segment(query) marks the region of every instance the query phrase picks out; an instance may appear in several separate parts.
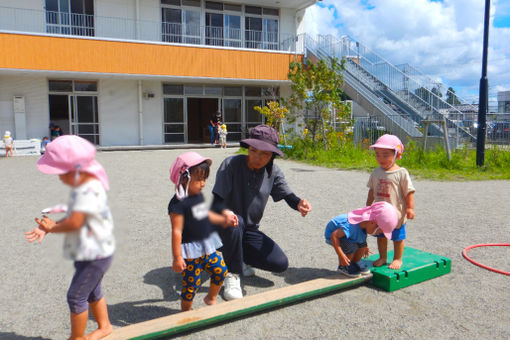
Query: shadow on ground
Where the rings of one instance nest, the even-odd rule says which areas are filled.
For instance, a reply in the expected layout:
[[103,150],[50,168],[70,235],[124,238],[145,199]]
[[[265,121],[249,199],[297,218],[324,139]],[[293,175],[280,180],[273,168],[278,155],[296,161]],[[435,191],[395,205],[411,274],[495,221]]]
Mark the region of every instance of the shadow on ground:
[[15,333],[11,332],[0,332],[0,339],[5,340],[30,340],[51,340],[50,338],[38,337],[31,337],[19,335]]

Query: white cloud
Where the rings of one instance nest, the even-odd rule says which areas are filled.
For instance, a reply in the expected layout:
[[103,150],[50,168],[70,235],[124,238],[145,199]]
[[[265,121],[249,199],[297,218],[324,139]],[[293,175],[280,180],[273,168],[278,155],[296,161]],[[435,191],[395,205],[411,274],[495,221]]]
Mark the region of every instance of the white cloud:
[[[313,34],[332,34],[338,36],[347,35],[360,42],[394,64],[408,63],[435,79],[442,79],[444,84],[453,87],[457,93],[471,101],[477,100],[482,64],[484,1],[476,0],[445,0],[441,2],[425,0],[372,0],[367,2],[372,6],[366,6],[367,1],[337,0],[323,0],[322,6],[316,5],[308,9],[304,18],[306,31]],[[490,26],[488,74],[491,96],[495,96],[497,90],[510,90],[510,43],[510,28],[497,28]],[[491,7],[491,18],[498,11],[509,13],[508,1],[494,0]]]

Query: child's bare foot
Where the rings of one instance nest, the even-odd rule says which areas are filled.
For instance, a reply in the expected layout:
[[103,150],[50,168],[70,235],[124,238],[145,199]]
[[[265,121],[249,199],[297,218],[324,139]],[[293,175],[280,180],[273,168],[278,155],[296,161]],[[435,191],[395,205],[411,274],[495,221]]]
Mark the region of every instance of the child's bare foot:
[[101,339],[112,333],[113,328],[112,328],[111,324],[107,326],[102,328],[99,328],[92,332],[86,335],[85,338],[87,340],[96,340]]
[[402,260],[398,259],[394,259],[388,267],[390,269],[400,269],[402,265]]
[[206,296],[203,301],[204,301],[205,304],[210,305],[215,305],[217,301],[216,298],[211,298],[208,296]]
[[385,258],[379,258],[379,259],[373,262],[373,267],[379,267],[385,265],[387,263],[387,259]]

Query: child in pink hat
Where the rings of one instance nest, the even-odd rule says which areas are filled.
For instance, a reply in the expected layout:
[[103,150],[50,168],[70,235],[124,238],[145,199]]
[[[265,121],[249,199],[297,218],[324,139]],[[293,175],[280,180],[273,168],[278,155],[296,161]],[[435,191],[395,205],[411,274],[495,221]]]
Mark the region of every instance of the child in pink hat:
[[102,278],[110,266],[112,261],[115,248],[115,242],[113,234],[113,221],[107,199],[106,191],[109,187],[108,179],[103,168],[95,159],[96,149],[91,143],[80,137],[72,135],[65,135],[57,138],[47,145],[46,151],[37,163],[37,167],[42,173],[59,175],[61,181],[72,188],[66,211],[66,217],[57,222],[43,215],[42,219],[34,218],[38,226],[24,235],[28,241],[33,242],[37,240],[41,243],[47,233],[65,233],[64,246],[64,257],[74,260],[75,272],[67,296],[71,317],[71,334],[70,339],[79,339],[84,338],[87,324],[89,306],[98,324],[98,329],[87,335],[87,338],[101,339],[111,333],[112,327],[108,317],[107,305],[101,289]]
[[326,243],[332,245],[338,257],[339,262],[338,271],[349,277],[358,277],[362,275],[367,275],[371,272],[365,267],[360,267],[358,263],[364,257],[368,256],[369,251],[366,240],[367,234],[374,235],[380,235],[389,239],[398,222],[397,212],[393,206],[386,202],[378,202],[369,206],[351,211],[347,214],[339,215],[335,217],[327,224],[324,235]]
[[168,204],[168,211],[172,227],[172,249],[173,259],[172,270],[183,275],[181,297],[181,311],[191,310],[193,298],[200,287],[200,274],[204,270],[210,274],[210,285],[208,293],[204,300],[207,305],[216,305],[216,299],[228,271],[222,256],[217,250],[222,246],[221,240],[217,232],[213,230],[212,224],[225,226],[237,226],[237,216],[226,210],[219,213],[208,210],[202,191],[209,174],[209,169],[212,162],[210,158],[205,158],[195,152],[186,152],[177,157],[170,170],[170,179],[175,184],[176,192]]
[[[404,146],[398,137],[390,134],[385,134],[378,139],[370,148],[375,150],[376,160],[380,166],[374,170],[370,176],[367,186],[369,190],[366,204],[369,205],[375,202],[379,202],[383,201],[392,204],[396,209],[398,214],[399,220],[397,227],[393,232],[391,236],[394,246],[394,254],[393,261],[387,266],[391,269],[399,269],[402,265],[402,259],[404,251],[404,241],[406,237],[406,223],[407,219],[414,219],[415,215],[414,210],[414,197],[415,189],[413,185],[408,170],[397,165],[396,161],[401,158],[404,150]],[[380,258],[372,264],[376,267],[387,264],[387,238],[383,237],[379,237],[377,241]]]

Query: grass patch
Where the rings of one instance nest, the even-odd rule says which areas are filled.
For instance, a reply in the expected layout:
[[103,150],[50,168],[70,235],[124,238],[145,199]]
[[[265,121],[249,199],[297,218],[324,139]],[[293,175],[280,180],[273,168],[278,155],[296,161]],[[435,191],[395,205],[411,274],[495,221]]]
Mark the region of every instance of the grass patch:
[[[490,180],[510,180],[510,152],[496,147],[485,150],[485,167],[476,167],[476,151],[465,148],[452,151],[452,160],[448,160],[446,152],[440,147],[434,150],[425,152],[411,141],[406,147],[402,159],[397,161],[400,166],[406,168],[414,178],[419,178],[443,181]],[[314,165],[347,170],[361,170],[369,172],[377,167],[374,152],[366,147],[355,146],[351,142],[335,146],[326,151],[319,146],[313,147],[305,142],[297,140],[293,142],[293,148],[284,150],[288,158]]]

